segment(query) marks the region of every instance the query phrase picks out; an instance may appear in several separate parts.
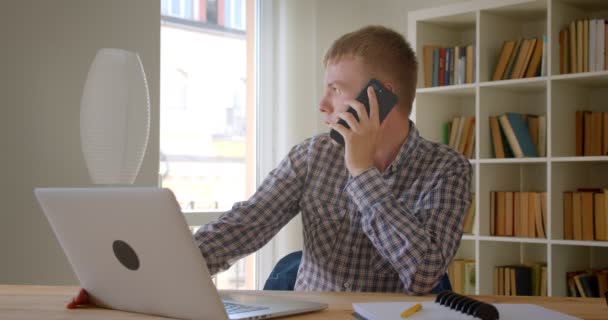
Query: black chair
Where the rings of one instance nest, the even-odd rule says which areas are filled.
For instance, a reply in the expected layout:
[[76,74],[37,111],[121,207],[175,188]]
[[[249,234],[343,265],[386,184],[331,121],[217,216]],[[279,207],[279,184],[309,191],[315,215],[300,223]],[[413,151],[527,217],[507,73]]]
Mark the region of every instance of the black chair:
[[[263,290],[282,290],[293,291],[295,286],[296,278],[302,255],[302,251],[297,251],[291,253],[280,259],[273,269],[269,277],[266,281]],[[440,281],[433,289],[430,293],[434,295],[446,290],[453,290],[448,276],[446,272]]]

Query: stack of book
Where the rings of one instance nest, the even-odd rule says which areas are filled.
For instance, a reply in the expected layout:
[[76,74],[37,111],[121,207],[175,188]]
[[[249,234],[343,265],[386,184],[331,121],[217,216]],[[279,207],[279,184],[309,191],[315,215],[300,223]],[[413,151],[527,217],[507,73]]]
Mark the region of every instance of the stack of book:
[[559,38],[560,74],[601,71],[608,70],[608,22],[604,19],[585,19],[571,22],[568,26],[561,30],[559,34]]
[[495,158],[509,158],[514,157],[518,158],[529,157],[542,157],[546,156],[546,119],[545,115],[535,115],[515,113],[506,113],[498,116],[490,116],[489,119],[494,154]]
[[423,63],[425,87],[432,87],[461,84],[466,84],[475,82],[475,53],[474,46],[470,45],[450,47],[441,47],[437,45],[425,45],[423,48]]
[[569,240],[586,240],[590,241],[595,240],[608,241],[608,188],[602,189],[580,189],[575,192],[567,191],[563,193],[563,227],[564,239]]
[[546,62],[547,56],[546,49],[546,35],[538,38],[511,40],[504,42],[498,59],[492,79],[494,81],[498,80],[515,79],[534,77],[542,75],[546,75]]
[[582,111],[576,111],[575,116],[575,130],[576,156],[595,156],[608,155],[608,112]]
[[474,157],[475,137],[475,116],[457,116],[450,121],[443,124],[442,127],[442,143],[448,145],[463,154],[468,160]]
[[547,268],[545,263],[536,263],[529,265],[519,265],[497,266],[494,271],[494,295],[521,296],[547,296]]
[[473,229],[475,214],[475,193],[472,193],[472,201],[463,221],[463,233],[467,234],[471,234],[473,233]]
[[450,278],[450,282],[452,286],[452,291],[461,294],[475,294],[475,288],[476,284],[475,275],[475,260],[454,259],[448,268],[448,277]]
[[566,273],[566,277],[568,292],[568,296],[573,297],[602,297],[603,294],[608,291],[608,268],[601,269],[572,271]]
[[499,191],[492,191],[490,202],[490,233],[494,236],[508,236],[538,238],[546,238],[546,234],[545,230],[547,215],[547,196],[546,192],[521,192]]

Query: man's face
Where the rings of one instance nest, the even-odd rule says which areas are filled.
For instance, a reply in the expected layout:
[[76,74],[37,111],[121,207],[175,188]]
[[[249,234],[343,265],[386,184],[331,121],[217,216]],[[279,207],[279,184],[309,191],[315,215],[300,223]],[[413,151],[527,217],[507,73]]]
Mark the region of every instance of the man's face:
[[337,123],[339,119],[338,114],[346,111],[349,107],[344,104],[345,100],[351,99],[355,99],[362,88],[368,80],[363,65],[358,59],[351,57],[342,57],[339,61],[328,64],[325,73],[324,84],[325,88],[323,97],[319,103],[319,109],[324,115],[324,122],[327,126],[331,123]]

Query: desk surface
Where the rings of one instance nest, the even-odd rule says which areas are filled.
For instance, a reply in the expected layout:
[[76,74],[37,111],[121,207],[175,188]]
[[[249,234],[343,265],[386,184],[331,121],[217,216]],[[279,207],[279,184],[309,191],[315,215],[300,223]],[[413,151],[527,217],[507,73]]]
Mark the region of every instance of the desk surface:
[[[71,287],[37,286],[20,286],[0,285],[0,319],[111,319],[120,320],[127,319],[132,320],[167,319],[163,318],[117,311],[94,308],[86,308],[74,310],[66,310],[65,306],[77,292],[79,288]],[[339,320],[354,319],[351,315],[353,302],[392,301],[427,301],[432,300],[434,296],[412,297],[401,294],[317,292],[298,292],[256,291],[255,294],[271,296],[279,295],[283,297],[292,297],[304,300],[321,301],[329,304],[329,308],[321,312],[289,317],[290,320]],[[608,307],[602,298],[563,298],[527,297],[479,296],[475,297],[486,302],[511,303],[531,303],[585,319],[592,320],[608,319]]]

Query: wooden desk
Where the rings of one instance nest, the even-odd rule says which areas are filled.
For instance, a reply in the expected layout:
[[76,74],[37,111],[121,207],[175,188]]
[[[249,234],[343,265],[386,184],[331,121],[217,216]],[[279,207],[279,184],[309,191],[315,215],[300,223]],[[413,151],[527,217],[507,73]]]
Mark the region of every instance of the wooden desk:
[[[65,305],[77,292],[78,288],[72,287],[30,286],[0,286],[0,319],[101,319],[130,320],[167,319],[163,318],[117,311],[94,308],[86,308],[74,310],[65,310]],[[417,297],[412,297],[399,294],[314,292],[295,292],[257,291],[256,294],[271,296],[292,297],[304,300],[319,301],[329,303],[329,308],[325,311],[290,317],[286,318],[297,320],[353,320],[352,314],[352,302],[390,301],[425,301],[432,300],[433,296]],[[479,299],[488,302],[519,303],[531,303],[588,320],[608,319],[608,307],[602,298],[568,298],[522,297],[478,296]]]

